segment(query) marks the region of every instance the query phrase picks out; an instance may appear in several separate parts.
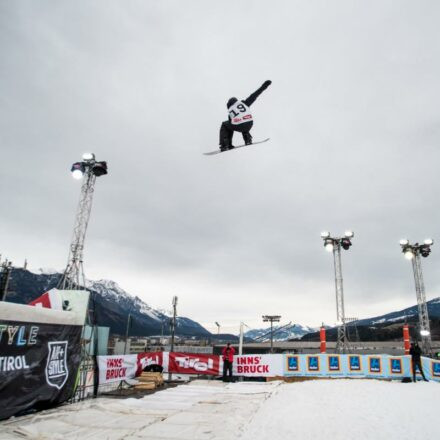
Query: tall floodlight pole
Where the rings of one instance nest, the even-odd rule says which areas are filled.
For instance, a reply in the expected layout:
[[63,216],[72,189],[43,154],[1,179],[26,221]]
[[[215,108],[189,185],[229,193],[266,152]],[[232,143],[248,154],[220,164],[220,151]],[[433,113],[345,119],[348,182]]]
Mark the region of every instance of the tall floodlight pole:
[[243,322],[240,322],[239,339],[239,355],[242,355],[243,353],[244,332],[244,329],[245,325],[248,329],[249,327],[249,326]]
[[173,296],[172,302],[173,308],[172,328],[171,341],[171,347],[170,351],[173,352],[174,348],[175,332],[176,327],[177,311],[177,306],[178,298],[177,296]]
[[347,334],[344,301],[343,278],[342,274],[341,251],[341,246],[344,250],[348,250],[352,244],[351,240],[354,236],[353,231],[346,231],[344,237],[332,237],[329,232],[322,232],[321,236],[324,241],[324,247],[329,252],[333,252],[334,262],[335,283],[336,299],[337,323],[337,338],[336,351],[343,353],[347,352],[349,349],[349,344]]
[[262,316],[263,322],[270,322],[271,328],[270,334],[271,346],[270,352],[273,353],[273,322],[279,322],[281,318],[281,316],[279,315],[264,315]]
[[[172,302],[173,308],[173,317],[171,323],[171,343],[170,352],[174,352],[174,347],[175,333],[177,314],[177,308],[178,298],[177,296],[173,296]],[[168,380],[172,380],[172,374],[170,371],[168,374]]]
[[87,153],[82,156],[83,161],[74,163],[71,168],[72,176],[76,179],[83,179],[80,198],[76,214],[72,240],[70,246],[69,256],[67,265],[63,275],[57,287],[63,290],[80,290],[85,284],[85,280],[83,266],[83,254],[85,237],[90,216],[96,179],[98,177],[107,174],[107,163],[103,161],[99,162],[95,160],[95,155],[91,153]]
[[246,325],[242,322],[240,322],[239,339],[239,355],[242,355],[243,353],[243,348],[244,330],[244,325]]
[[407,239],[400,240],[401,247],[405,257],[412,261],[413,270],[417,300],[419,324],[419,330],[422,343],[423,352],[427,355],[432,356],[432,344],[428,311],[421,262],[421,257],[425,258],[429,256],[433,242],[432,238],[425,240],[423,244],[416,243],[411,245]]

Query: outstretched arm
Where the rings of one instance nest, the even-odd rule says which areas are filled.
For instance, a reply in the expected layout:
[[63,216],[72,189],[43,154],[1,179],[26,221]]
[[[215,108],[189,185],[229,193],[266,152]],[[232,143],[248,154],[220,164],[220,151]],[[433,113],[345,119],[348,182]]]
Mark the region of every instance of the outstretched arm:
[[243,101],[247,106],[251,106],[263,91],[267,89],[271,84],[272,82],[269,80],[268,80],[264,82],[262,86],[253,93],[247,98],[244,100]]

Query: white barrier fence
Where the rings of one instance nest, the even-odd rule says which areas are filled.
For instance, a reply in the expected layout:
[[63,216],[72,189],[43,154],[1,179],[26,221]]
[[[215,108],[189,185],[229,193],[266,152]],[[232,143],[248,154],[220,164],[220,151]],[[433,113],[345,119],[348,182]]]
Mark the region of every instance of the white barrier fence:
[[[330,377],[356,377],[398,379],[412,376],[411,356],[368,355],[349,354],[345,355],[331,354],[268,354],[234,356],[233,371],[234,376],[255,377],[278,377],[301,376]],[[100,384],[135,378],[146,366],[155,365],[163,366],[164,372],[201,375],[221,375],[223,370],[223,363],[220,356],[186,353],[154,352],[156,353],[142,353],[137,355],[105,356],[98,356]],[[422,357],[423,372],[428,380],[440,381],[440,361],[428,358]]]

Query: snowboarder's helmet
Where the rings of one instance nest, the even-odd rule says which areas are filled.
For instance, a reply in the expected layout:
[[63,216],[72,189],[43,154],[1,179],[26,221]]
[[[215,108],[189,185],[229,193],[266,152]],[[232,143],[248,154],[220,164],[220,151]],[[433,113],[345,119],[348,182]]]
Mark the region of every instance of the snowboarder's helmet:
[[239,100],[235,97],[231,97],[228,101],[227,104],[227,108],[229,108],[237,102]]

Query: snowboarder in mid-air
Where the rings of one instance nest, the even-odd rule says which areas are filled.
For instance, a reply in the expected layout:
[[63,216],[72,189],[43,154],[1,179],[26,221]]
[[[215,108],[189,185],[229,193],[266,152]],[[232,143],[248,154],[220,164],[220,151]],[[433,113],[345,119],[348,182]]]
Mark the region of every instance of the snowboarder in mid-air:
[[243,100],[239,100],[235,97],[230,98],[227,103],[227,106],[229,114],[229,119],[223,122],[220,129],[220,150],[225,151],[234,148],[232,141],[234,131],[241,132],[246,146],[252,144],[252,138],[250,131],[253,125],[253,118],[249,108],[255,101],[263,91],[267,89],[271,85],[271,81],[268,80],[263,83],[264,84],[247,98]]

